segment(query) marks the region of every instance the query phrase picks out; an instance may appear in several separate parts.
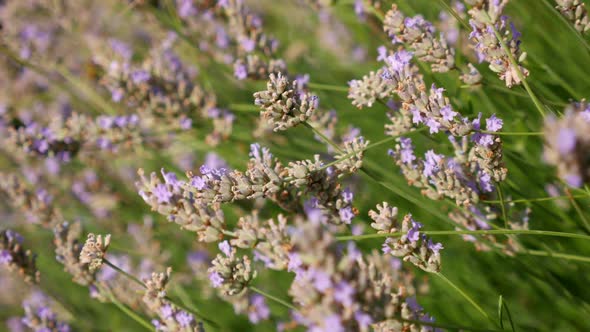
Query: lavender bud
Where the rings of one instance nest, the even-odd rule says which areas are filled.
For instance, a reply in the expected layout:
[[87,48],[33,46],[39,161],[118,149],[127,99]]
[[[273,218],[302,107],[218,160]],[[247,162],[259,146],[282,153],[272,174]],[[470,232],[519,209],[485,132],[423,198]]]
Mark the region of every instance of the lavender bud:
[[285,130],[306,121],[318,107],[318,102],[317,97],[306,92],[298,91],[297,83],[290,82],[287,78],[280,73],[276,74],[270,74],[266,91],[259,91],[254,94],[256,105],[260,106],[261,110],[261,116],[274,126],[274,131]]
[[83,264],[88,264],[90,272],[93,272],[97,270],[101,267],[103,263],[103,259],[109,246],[110,242],[111,235],[109,234],[104,237],[104,238],[100,235],[96,236],[94,233],[89,233],[86,241],[80,253],[80,262]]

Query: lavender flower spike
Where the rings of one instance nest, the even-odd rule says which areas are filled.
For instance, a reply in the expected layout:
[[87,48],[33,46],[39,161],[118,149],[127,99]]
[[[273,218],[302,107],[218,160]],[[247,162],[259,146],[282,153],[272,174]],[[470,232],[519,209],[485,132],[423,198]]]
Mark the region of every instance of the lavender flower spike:
[[254,93],[255,100],[255,104],[261,107],[261,116],[267,120],[274,128],[274,132],[288,129],[306,121],[318,107],[318,100],[317,96],[311,94],[300,90],[297,81],[292,82],[280,73],[276,74],[271,74],[267,83],[267,90]]

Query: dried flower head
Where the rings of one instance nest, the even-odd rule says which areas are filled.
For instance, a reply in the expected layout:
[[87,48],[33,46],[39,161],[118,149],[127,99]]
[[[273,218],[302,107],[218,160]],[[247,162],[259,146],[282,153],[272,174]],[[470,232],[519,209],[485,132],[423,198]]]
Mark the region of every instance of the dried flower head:
[[270,74],[267,86],[267,90],[254,93],[256,105],[260,106],[261,112],[261,116],[266,119],[274,127],[274,131],[285,130],[306,121],[318,107],[318,97],[304,91],[299,88],[298,81],[291,81],[280,73],[276,74]]
[[109,234],[103,237],[100,235],[96,236],[95,234],[91,233],[87,235],[87,239],[84,244],[80,253],[80,262],[83,264],[88,264],[89,268],[91,272],[98,270],[102,266],[104,257],[108,249],[110,242],[111,235]]
[[212,266],[208,270],[211,283],[214,288],[219,288],[222,294],[230,296],[240,294],[251,282],[257,276],[257,272],[252,268],[250,258],[245,255],[241,257],[237,256],[237,250],[230,245],[226,240],[218,245],[223,254],[218,254],[212,262]]
[[405,261],[408,261],[426,271],[435,273],[440,272],[441,266],[441,261],[440,252],[443,248],[442,243],[435,243],[425,235],[420,233],[422,224],[414,220],[410,214],[405,215],[400,225],[397,218],[398,209],[385,202],[381,205],[377,205],[377,210],[371,210],[368,215],[375,221],[370,225],[379,231],[377,233],[396,233],[401,232],[401,236],[396,236],[388,237],[383,245],[383,252],[401,258]]

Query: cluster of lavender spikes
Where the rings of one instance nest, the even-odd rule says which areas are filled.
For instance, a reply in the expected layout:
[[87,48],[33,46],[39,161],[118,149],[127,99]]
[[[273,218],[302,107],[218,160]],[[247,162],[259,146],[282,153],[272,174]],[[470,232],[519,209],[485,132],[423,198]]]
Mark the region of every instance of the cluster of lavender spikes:
[[[517,63],[524,61],[526,57],[526,53],[521,53],[520,48],[520,39],[521,34],[507,17],[501,14],[509,0],[467,0],[466,3],[470,6],[468,13],[470,16],[469,24],[473,29],[469,37],[473,41],[475,50],[479,61],[484,61],[489,63],[489,67],[492,71],[497,73],[500,79],[504,81],[507,87],[520,84],[529,74],[528,70]],[[506,47],[511,56],[507,55],[502,44]],[[497,40],[501,37],[501,41]]]
[[433,72],[447,72],[455,67],[455,52],[453,48],[448,45],[446,38],[442,35],[437,38],[434,26],[420,15],[413,17],[405,17],[394,4],[385,17],[383,23],[384,30],[392,40],[394,44],[406,44],[419,60],[424,62],[431,63]]

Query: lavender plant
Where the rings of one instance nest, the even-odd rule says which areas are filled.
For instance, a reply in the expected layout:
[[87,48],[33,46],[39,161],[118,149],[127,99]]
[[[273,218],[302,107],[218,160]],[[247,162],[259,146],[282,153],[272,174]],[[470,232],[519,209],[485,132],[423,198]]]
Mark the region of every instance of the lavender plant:
[[0,212],[3,222],[0,234],[1,317],[9,331],[139,330],[174,331],[414,331],[471,330],[588,331],[586,283],[590,224],[588,213],[588,139],[590,114],[585,100],[588,20],[583,1],[438,0],[434,1],[284,1],[278,5],[266,0],[70,1],[0,1]]

